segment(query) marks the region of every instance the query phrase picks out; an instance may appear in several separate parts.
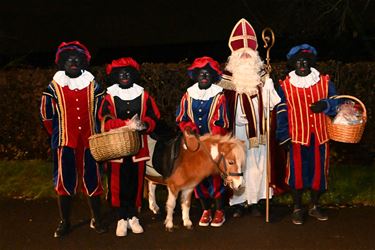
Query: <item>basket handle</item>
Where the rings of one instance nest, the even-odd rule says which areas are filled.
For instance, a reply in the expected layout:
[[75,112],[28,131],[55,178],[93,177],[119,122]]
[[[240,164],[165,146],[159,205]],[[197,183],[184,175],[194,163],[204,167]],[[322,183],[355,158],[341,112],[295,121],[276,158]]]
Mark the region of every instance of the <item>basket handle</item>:
[[102,134],[104,131],[104,127],[105,123],[108,118],[113,119],[115,119],[112,115],[108,114],[104,116],[101,122],[100,131]]
[[356,97],[348,95],[338,95],[331,98],[335,99],[346,98],[354,100],[358,102],[361,106],[363,110],[363,114],[362,114],[364,122],[368,121],[367,120],[367,113],[365,105],[358,99]]

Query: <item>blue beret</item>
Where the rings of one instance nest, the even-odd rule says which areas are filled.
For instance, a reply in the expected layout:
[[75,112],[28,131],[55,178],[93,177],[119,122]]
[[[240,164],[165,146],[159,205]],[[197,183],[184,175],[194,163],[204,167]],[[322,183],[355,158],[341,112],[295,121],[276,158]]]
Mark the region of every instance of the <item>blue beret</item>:
[[298,53],[302,52],[303,53],[312,54],[310,55],[314,57],[317,56],[317,52],[315,48],[308,44],[303,44],[296,46],[292,48],[291,48],[286,57],[287,57],[287,60],[289,60],[295,57]]

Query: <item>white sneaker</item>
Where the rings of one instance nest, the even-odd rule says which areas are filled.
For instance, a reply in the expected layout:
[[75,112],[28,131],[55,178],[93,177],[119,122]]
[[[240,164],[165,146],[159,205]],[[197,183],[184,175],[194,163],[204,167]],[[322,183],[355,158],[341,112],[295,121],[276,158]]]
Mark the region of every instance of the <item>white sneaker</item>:
[[128,228],[132,230],[132,232],[136,234],[143,233],[144,231],[142,227],[139,223],[139,219],[136,217],[134,215],[132,219],[128,219]]
[[123,237],[127,235],[127,230],[128,224],[127,220],[121,219],[122,220],[118,220],[116,231],[116,236],[121,237]]

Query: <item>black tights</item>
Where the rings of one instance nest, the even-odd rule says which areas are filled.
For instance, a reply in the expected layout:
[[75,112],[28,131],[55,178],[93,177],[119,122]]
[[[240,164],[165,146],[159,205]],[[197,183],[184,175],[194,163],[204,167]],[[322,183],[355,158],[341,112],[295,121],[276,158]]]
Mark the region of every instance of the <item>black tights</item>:
[[[203,210],[207,210],[211,208],[211,201],[210,199],[200,198],[200,202],[203,209]],[[223,208],[223,203],[222,198],[216,198],[215,200],[216,210],[222,210]]]
[[[302,207],[302,199],[303,191],[305,191],[301,189],[299,190],[292,190],[292,193],[294,205],[294,209],[301,209]],[[317,206],[319,202],[320,194],[321,196],[321,191],[311,190],[311,202],[313,206]]]
[[135,207],[133,206],[121,206],[123,207],[115,208],[117,214],[118,220],[125,219],[131,219],[132,217],[137,215],[137,211]]

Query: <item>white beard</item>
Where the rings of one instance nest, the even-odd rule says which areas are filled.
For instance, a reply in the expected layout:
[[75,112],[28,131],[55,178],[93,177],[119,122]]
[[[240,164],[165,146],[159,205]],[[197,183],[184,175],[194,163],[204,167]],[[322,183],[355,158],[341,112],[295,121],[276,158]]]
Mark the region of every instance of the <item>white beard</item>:
[[[257,93],[257,87],[261,82],[260,73],[263,67],[263,63],[260,58],[258,52],[250,49],[246,49],[248,50],[243,50],[235,52],[229,57],[227,62],[226,69],[232,73],[232,81],[236,88],[237,92],[246,92]],[[250,54],[251,58],[240,58],[243,52]]]

